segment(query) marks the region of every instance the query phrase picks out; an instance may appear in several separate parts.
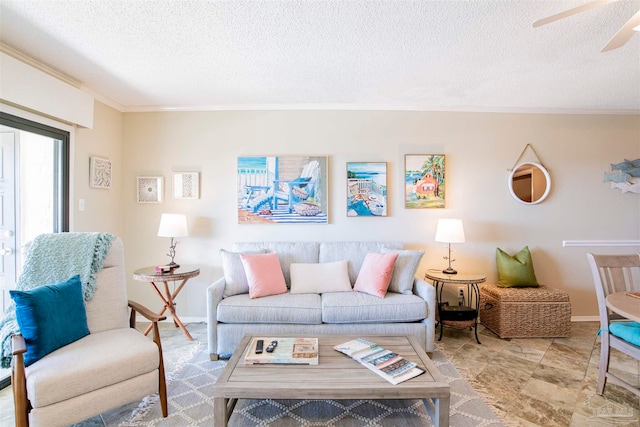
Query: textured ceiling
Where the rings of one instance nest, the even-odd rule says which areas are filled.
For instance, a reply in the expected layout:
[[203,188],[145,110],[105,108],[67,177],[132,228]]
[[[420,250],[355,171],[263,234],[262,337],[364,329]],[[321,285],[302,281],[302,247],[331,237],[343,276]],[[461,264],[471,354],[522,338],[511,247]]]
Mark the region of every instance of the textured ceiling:
[[587,1],[503,0],[363,1],[175,1],[113,0],[91,1],[54,1],[0,0],[0,39],[5,51],[23,54],[74,79],[78,84],[121,110],[295,108],[394,109],[477,111],[608,112],[640,111],[640,34],[636,34],[624,47],[603,54],[599,50],[640,7],[640,0],[621,0],[535,29],[533,21],[587,3]]

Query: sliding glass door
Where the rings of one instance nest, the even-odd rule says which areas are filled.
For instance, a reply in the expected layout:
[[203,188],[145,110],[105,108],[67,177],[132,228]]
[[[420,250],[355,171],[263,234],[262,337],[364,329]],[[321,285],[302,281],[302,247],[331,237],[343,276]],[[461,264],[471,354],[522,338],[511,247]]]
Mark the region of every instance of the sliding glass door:
[[[42,233],[69,231],[69,133],[65,131],[0,112],[0,297],[3,313],[10,303],[9,290],[14,288],[24,260],[22,250],[23,245]],[[9,384],[9,370],[0,370],[0,388]]]

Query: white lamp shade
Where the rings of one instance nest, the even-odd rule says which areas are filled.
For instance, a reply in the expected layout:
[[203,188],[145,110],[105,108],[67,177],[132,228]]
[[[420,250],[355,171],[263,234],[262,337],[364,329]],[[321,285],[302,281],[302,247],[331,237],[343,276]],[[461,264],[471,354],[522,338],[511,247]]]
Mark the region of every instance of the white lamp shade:
[[435,237],[435,242],[454,243],[461,243],[465,242],[465,239],[462,221],[459,219],[438,219]]
[[162,214],[157,236],[162,237],[184,237],[188,236],[188,229],[187,224],[186,215],[182,214]]

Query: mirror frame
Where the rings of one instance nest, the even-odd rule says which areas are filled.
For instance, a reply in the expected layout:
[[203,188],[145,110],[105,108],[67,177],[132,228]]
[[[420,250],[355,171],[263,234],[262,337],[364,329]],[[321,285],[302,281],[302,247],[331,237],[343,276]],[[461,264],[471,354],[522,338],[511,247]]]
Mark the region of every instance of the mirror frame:
[[[519,202],[526,205],[532,205],[540,203],[546,199],[550,192],[551,186],[551,180],[550,175],[546,168],[539,163],[533,162],[523,162],[517,164],[512,170],[509,175],[508,182],[508,187],[511,194],[514,199]],[[513,188],[513,179],[516,172],[519,168],[526,165],[530,165],[530,166],[539,168],[543,173],[545,177],[546,183],[546,188],[542,196],[538,199],[534,201],[530,202],[524,201],[517,196]]]

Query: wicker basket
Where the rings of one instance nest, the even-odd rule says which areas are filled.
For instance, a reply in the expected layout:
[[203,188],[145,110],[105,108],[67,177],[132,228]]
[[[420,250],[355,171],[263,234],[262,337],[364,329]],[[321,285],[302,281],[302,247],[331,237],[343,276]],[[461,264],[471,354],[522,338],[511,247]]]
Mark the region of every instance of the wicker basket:
[[571,307],[568,295],[562,291],[546,286],[523,288],[501,288],[489,283],[481,288],[480,322],[492,331],[502,338],[548,337],[570,337],[571,323],[570,325]]

